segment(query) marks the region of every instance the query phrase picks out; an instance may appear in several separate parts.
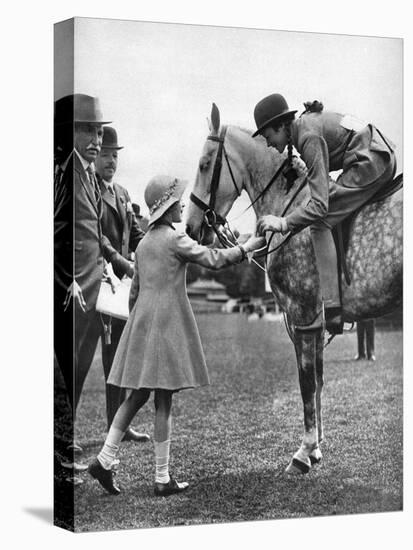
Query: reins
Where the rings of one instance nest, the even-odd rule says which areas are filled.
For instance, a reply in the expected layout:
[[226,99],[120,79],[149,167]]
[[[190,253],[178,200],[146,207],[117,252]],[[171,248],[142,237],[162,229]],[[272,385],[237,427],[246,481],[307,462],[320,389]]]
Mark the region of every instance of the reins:
[[[220,136],[208,136],[208,140],[219,142],[219,146],[213,172],[211,183],[211,191],[210,200],[208,205],[191,192],[190,200],[204,212],[204,220],[207,226],[213,229],[219,241],[223,247],[228,248],[234,247],[238,244],[237,239],[231,229],[227,220],[218,214],[215,210],[216,197],[219,184],[222,166],[222,155],[225,158],[231,178],[239,197],[241,193],[236,183],[235,179],[224,144],[227,127],[223,126]],[[266,246],[248,255],[248,259],[267,274],[267,269],[259,264],[252,256],[253,254],[257,258],[265,257],[266,264],[269,255],[279,250],[289,242],[289,240],[298,232],[289,232],[283,240],[276,246],[270,250],[270,244],[276,232],[272,231]],[[276,172],[258,195],[244,211],[243,214],[263,197],[283,171],[288,160],[287,158],[281,165]],[[281,212],[280,217],[284,217],[300,193],[304,188],[307,182],[306,177],[303,180],[288,201],[286,205]],[[296,341],[285,311],[283,312],[286,329],[292,341]],[[323,347],[327,347],[335,336],[333,333]],[[226,233],[220,229],[220,225],[230,234],[231,240]]]
[[248,210],[261,198],[262,198],[267,191],[278,177],[279,177],[288,161],[288,159],[285,159],[276,172],[265,187],[244,211],[243,213],[244,213]]
[[[256,255],[256,257],[260,257],[264,256],[267,258],[268,255],[278,250],[287,244],[287,242],[297,233],[289,232],[285,238],[281,243],[271,250],[269,250],[270,245],[273,238],[276,232],[271,232],[271,235],[267,244],[265,253]],[[305,177],[301,184],[294,193],[283,210],[280,217],[284,217],[292,205],[299,194],[303,189],[307,183]]]
[[[219,185],[222,166],[222,158],[224,157],[234,186],[238,196],[242,195],[236,182],[224,144],[227,129],[224,125],[219,136],[209,135],[206,140],[218,142],[219,144],[211,181],[211,190],[209,204],[207,204],[196,196],[193,192],[190,195],[190,200],[199,208],[204,212],[204,223],[213,230],[222,246],[229,248],[237,245],[237,240],[229,225],[227,219],[218,214],[215,209],[216,198]],[[287,244],[287,243],[295,233],[291,232],[287,234],[286,238],[274,248],[269,250],[270,245],[275,233],[276,232],[272,232],[267,245],[254,253],[255,258],[267,257]],[[243,214],[255,204],[264,196],[284,170],[288,160],[287,158],[280,166],[263,189],[244,211]],[[285,215],[295,200],[306,184],[306,179],[305,179],[294,193],[283,210],[281,217]],[[233,240],[230,240],[226,234],[219,229],[222,225],[230,235]],[[261,270],[266,271],[262,266],[252,258],[252,260]]]

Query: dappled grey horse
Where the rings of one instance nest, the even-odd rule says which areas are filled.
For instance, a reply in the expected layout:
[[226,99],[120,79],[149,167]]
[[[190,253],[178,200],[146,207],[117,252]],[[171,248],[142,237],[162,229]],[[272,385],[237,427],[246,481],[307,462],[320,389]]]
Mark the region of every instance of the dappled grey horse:
[[[267,147],[266,141],[259,136],[253,140],[252,132],[233,126],[220,126],[219,110],[214,106],[211,116],[211,132],[206,141],[200,160],[187,214],[187,231],[194,238],[206,244],[211,243],[219,226],[226,223],[226,217],[236,199],[244,188],[249,196],[257,217],[269,214],[281,216],[289,209],[307,201],[309,197],[305,166],[298,158],[294,163],[299,176],[290,188],[281,170],[286,157]],[[323,427],[321,409],[321,395],[323,384],[324,331],[322,326],[308,331],[296,330],[296,327],[309,325],[323,311],[319,279],[309,227],[294,235],[273,235],[268,238],[267,271],[272,291],[280,307],[285,314],[287,327],[295,347],[301,392],[304,408],[304,434],[301,446],[287,467],[287,473],[307,473],[322,457],[320,445],[323,439]],[[346,259],[351,284],[347,284],[342,275],[342,299],[344,320],[348,322],[379,317],[395,309],[402,302],[402,189],[377,203],[365,205],[356,215],[351,223]]]

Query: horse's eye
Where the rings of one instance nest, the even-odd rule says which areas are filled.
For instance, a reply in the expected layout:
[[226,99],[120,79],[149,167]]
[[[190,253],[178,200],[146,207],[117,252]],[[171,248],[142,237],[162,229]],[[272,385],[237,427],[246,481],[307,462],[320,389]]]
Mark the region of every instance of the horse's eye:
[[202,156],[199,162],[199,167],[200,171],[205,171],[208,167],[210,163],[210,157],[205,155],[203,156]]

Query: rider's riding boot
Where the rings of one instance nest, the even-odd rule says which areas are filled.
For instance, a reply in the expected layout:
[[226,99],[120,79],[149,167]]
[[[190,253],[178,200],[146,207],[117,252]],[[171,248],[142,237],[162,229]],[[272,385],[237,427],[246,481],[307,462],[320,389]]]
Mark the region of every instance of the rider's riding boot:
[[311,226],[311,232],[314,249],[320,280],[321,289],[324,305],[326,329],[333,335],[342,334],[343,330],[342,310],[341,305],[338,278],[337,253],[331,229],[321,222]]
[[343,333],[343,325],[344,325],[342,317],[342,307],[325,307],[325,316],[326,330],[330,332],[330,334],[334,335],[338,335]]

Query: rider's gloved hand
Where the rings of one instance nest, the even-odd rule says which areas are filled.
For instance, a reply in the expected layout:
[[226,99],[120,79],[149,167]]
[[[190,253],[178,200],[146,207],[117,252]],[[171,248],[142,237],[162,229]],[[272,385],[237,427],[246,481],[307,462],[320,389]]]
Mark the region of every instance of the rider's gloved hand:
[[257,222],[256,231],[258,235],[264,235],[266,231],[270,231],[284,234],[288,232],[288,228],[286,218],[271,215],[267,215],[260,218]]

